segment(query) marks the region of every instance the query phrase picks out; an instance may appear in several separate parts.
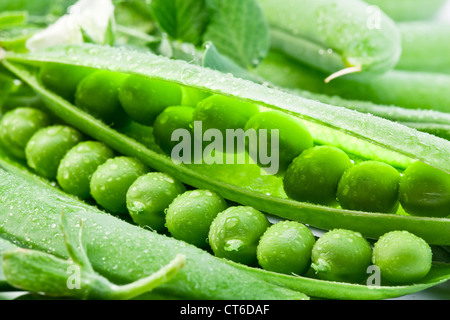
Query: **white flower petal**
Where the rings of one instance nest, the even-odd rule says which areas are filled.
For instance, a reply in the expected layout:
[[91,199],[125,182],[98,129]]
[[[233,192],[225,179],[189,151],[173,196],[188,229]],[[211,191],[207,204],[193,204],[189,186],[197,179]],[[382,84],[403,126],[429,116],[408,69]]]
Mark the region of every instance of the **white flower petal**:
[[73,17],[69,15],[65,15],[59,19],[53,24],[44,30],[34,35],[26,41],[26,46],[30,51],[34,51],[44,49],[48,47],[57,45],[62,44],[79,44],[83,43],[83,37],[78,22]]

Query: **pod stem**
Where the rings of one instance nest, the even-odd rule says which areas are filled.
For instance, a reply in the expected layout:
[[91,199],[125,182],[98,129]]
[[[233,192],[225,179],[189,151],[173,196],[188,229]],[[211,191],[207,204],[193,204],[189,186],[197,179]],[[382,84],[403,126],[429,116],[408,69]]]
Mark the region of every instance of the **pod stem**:
[[145,278],[140,279],[132,283],[125,285],[120,286],[116,286],[112,288],[112,298],[119,300],[128,300],[148,292],[172,279],[186,264],[186,260],[185,256],[180,254],[175,257],[170,263],[160,269],[160,270]]
[[339,77],[350,74],[355,73],[361,72],[362,70],[362,66],[360,65],[356,66],[354,66],[342,69],[332,74],[325,79],[325,83],[329,83],[333,80]]

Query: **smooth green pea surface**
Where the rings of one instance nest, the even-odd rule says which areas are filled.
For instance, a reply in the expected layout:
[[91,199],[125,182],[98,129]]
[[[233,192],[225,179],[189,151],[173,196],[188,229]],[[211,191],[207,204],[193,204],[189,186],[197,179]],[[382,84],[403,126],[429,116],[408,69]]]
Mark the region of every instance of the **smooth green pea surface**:
[[325,280],[345,282],[361,282],[367,275],[367,268],[371,265],[372,251],[371,247],[368,242],[360,233],[349,230],[341,229],[336,229],[327,232],[318,239],[313,247],[311,255],[312,262],[311,266],[315,271],[316,275],[321,279]]
[[[257,149],[259,154],[260,148],[267,147],[267,152],[271,155],[271,149],[278,153],[279,167],[279,172],[285,172],[290,163],[305,150],[313,147],[313,139],[310,132],[301,120],[278,111],[265,111],[257,114],[250,118],[245,127],[246,131],[251,129],[256,131],[258,137],[261,137],[261,135],[267,133],[267,140],[263,139],[263,141],[258,140]],[[278,130],[278,145],[273,146],[271,137],[274,133],[274,130]],[[259,157],[255,161],[262,165]]]
[[60,162],[67,152],[77,144],[82,141],[83,135],[77,130],[68,126],[58,125],[51,126],[41,129],[33,135],[27,144],[25,151],[28,165],[38,174],[50,180],[55,180]]
[[80,108],[103,121],[109,125],[119,125],[124,123],[127,117],[122,107],[118,97],[119,89],[126,78],[126,75],[105,70],[101,70],[93,73],[84,78],[80,83],[76,92],[75,104]]
[[171,235],[175,238],[189,243],[201,248],[206,248],[208,245],[208,235],[211,224],[218,214],[226,209],[227,205],[224,199],[219,195],[208,190],[203,190],[199,189],[185,192],[176,198],[169,206],[166,213],[166,226]]
[[142,162],[134,158],[128,157],[114,157],[116,158],[109,159],[103,164],[99,166],[92,176],[90,184],[91,195],[98,204],[108,211],[114,214],[123,214],[127,213],[126,200],[126,195],[131,185],[135,182],[137,178],[147,173],[148,169]]
[[151,126],[158,115],[167,107],[180,105],[182,96],[181,88],[178,85],[155,79],[150,79],[135,75],[132,75],[127,77],[120,89],[119,98],[124,109],[131,119],[141,124]]
[[58,168],[57,175],[57,181],[62,190],[70,194],[75,195],[82,199],[90,198],[90,180],[93,174],[99,166],[114,156],[114,151],[101,142],[93,141],[85,141],[78,144],[70,150],[67,153],[61,161]]
[[225,139],[226,136],[226,130],[229,129],[233,130],[240,129],[244,129],[247,122],[251,117],[259,112],[259,108],[254,104],[225,96],[218,95],[214,95],[207,98],[200,102],[196,108],[193,117],[193,121],[201,121],[203,130],[204,131],[211,129],[216,129],[220,131]]
[[294,221],[283,221],[275,224],[268,228],[261,238],[257,248],[257,257],[259,265],[263,268],[270,271],[287,274],[303,275],[308,271],[311,261],[311,251],[315,241],[314,234],[304,225]]
[[53,63],[45,63],[40,70],[40,78],[45,87],[71,102],[74,100],[78,84],[87,76],[94,72],[94,70],[89,68],[63,64]]
[[373,161],[367,161],[355,165],[345,172],[338,186],[337,197],[342,208],[346,209],[370,212],[389,213],[395,212],[398,208],[398,194],[400,179],[400,173],[396,169],[389,165],[381,162]]
[[404,210],[411,215],[419,216],[440,217],[446,217],[450,215],[450,175],[444,172],[434,168],[421,162],[416,162],[406,169],[401,179],[399,191],[399,200]]
[[193,108],[197,107],[198,103],[212,95],[209,93],[195,88],[187,87],[184,86],[181,88],[182,92],[182,96],[181,105],[186,106],[195,107]]
[[[154,130],[153,132],[156,142],[165,153],[170,156],[174,147],[181,142],[172,139],[173,132],[178,129],[183,129],[188,131],[191,135],[191,141],[193,140],[192,123],[193,115],[195,108],[184,106],[172,106],[164,110],[156,119],[153,126]],[[191,143],[192,149],[191,152],[193,152],[193,143]]]
[[39,110],[33,108],[21,107],[8,112],[0,119],[0,139],[5,148],[13,155],[21,159],[26,159],[25,151],[25,147],[32,136],[39,130],[50,125],[50,119],[46,114]]
[[148,227],[156,231],[161,232],[165,230],[165,211],[176,197],[185,191],[184,185],[167,174],[158,172],[151,172],[138,178],[130,187],[126,195],[126,200],[128,211],[136,224],[144,227]]
[[418,281],[428,274],[432,264],[432,252],[430,247],[422,238],[418,237],[413,234],[406,231],[393,231],[381,236],[374,246],[372,259],[374,264],[380,268],[381,277],[395,284],[406,284]]
[[346,153],[336,147],[328,146],[318,146],[306,150],[291,163],[286,172],[283,181],[284,189],[288,197],[298,201],[307,202],[324,205],[332,205],[337,202],[336,197],[338,184],[343,174],[353,164]]
[[209,232],[209,243],[215,255],[219,257],[224,258],[247,265],[253,265],[257,263],[257,256],[256,252],[258,243],[260,238],[270,225],[270,223],[264,214],[252,207],[240,206],[231,207],[219,213],[212,223]]

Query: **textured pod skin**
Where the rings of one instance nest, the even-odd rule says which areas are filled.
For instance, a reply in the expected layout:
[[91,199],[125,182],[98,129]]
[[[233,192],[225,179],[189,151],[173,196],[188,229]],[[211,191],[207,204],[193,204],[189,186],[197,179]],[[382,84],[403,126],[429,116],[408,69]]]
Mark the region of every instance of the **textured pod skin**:
[[396,21],[411,21],[428,20],[434,17],[442,7],[445,4],[446,0],[394,0],[396,1],[388,0],[364,0],[368,3],[377,6],[392,18]]
[[[360,66],[363,71],[382,73],[394,67],[397,63],[401,54],[401,38],[400,33],[392,19],[380,11],[374,12],[373,7],[359,0],[290,0],[284,1],[282,6],[278,0],[258,0],[272,28],[276,30],[280,30],[293,37],[294,43],[298,38],[302,43],[291,51],[293,44],[282,41],[277,46],[277,37],[273,37],[275,47],[285,46],[281,50],[306,64],[326,72],[333,73],[348,67]],[[328,58],[335,61],[327,62]],[[308,49],[302,50],[307,45]]]

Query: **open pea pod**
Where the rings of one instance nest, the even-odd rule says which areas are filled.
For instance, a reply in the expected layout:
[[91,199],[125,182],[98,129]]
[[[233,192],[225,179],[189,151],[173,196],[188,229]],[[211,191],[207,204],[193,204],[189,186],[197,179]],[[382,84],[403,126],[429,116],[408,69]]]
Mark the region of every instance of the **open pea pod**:
[[428,275],[417,284],[397,286],[354,284],[320,280],[303,276],[285,275],[247,266],[215,257],[207,252],[184,242],[132,225],[73,198],[21,168],[19,164],[12,161],[1,161],[1,166],[9,171],[0,170],[0,234],[23,247],[50,253],[56,257],[69,258],[61,230],[57,227],[62,209],[69,222],[70,232],[76,233],[80,227],[79,220],[83,225],[83,240],[87,249],[89,260],[95,270],[115,283],[126,283],[151,274],[170,261],[171,257],[182,253],[186,258],[186,266],[170,281],[155,289],[155,293],[163,294],[168,297],[187,299],[308,299],[312,297],[329,299],[360,300],[389,299],[415,293],[442,284],[450,279],[450,264],[435,262]]
[[361,232],[366,237],[377,238],[388,231],[402,229],[417,234],[431,244],[450,245],[450,220],[443,218],[427,218],[402,215],[369,213],[315,205],[290,200],[284,195],[281,177],[262,175],[257,165],[187,165],[174,163],[171,158],[106,125],[45,88],[40,82],[33,69],[47,63],[58,63],[102,69],[154,78],[213,93],[229,96],[239,100],[250,101],[263,107],[282,111],[301,118],[307,125],[317,143],[337,146],[355,157],[387,162],[401,170],[418,160],[450,173],[450,142],[374,116],[309,100],[218,72],[192,65],[182,61],[175,61],[148,53],[132,51],[128,49],[84,45],[80,46],[66,46],[28,54],[9,54],[3,62],[6,67],[34,89],[46,103],[50,111],[67,123],[96,139],[104,142],[122,154],[138,158],[152,168],[172,175],[183,182],[197,188],[206,188],[219,193],[226,199],[245,205],[252,206],[267,213],[287,219],[296,220],[322,229],[345,228]]

